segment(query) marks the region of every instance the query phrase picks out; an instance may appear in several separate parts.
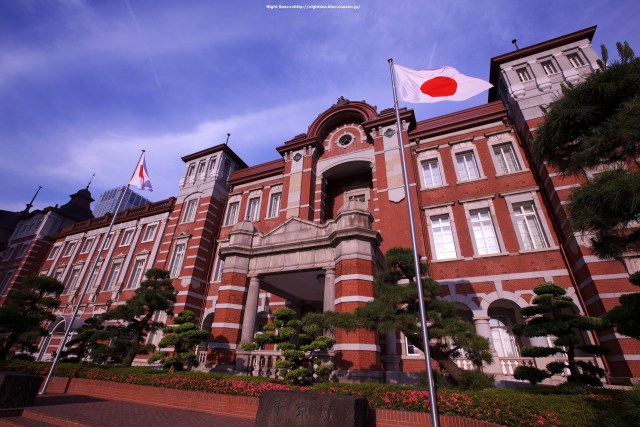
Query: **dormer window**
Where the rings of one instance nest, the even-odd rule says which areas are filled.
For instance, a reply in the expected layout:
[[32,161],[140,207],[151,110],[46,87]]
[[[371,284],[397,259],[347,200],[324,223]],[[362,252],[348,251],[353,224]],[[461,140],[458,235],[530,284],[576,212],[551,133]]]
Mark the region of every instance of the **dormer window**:
[[527,82],[532,80],[532,79],[526,67],[524,67],[515,70],[517,74],[520,81],[521,82]]

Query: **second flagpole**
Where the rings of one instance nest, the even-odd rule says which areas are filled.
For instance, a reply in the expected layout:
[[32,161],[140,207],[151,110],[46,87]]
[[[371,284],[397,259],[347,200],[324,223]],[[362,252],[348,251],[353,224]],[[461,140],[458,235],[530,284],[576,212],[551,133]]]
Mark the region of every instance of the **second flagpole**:
[[[122,203],[125,197],[130,184],[128,182],[124,191],[123,191],[107,231],[104,238],[100,249],[94,261],[90,272],[84,284],[76,306],[70,319],[68,320],[69,324],[68,324],[49,372],[46,378],[39,394],[46,394],[46,390],[49,384],[64,348],[64,346],[69,336],[75,320],[78,314],[80,307],[89,287],[89,282],[97,266],[101,253],[105,250],[108,240],[111,244],[109,237]],[[132,176],[134,175],[143,156],[146,150],[142,150],[139,161],[137,163]]]
[[413,216],[413,212],[406,160],[404,152],[403,132],[398,107],[397,91],[393,66],[393,58],[388,59],[390,68],[397,128],[397,136],[399,147],[407,204],[413,253],[416,282],[418,293],[418,302],[421,321],[422,337],[424,345],[424,352],[430,400],[430,404],[432,423],[434,427],[440,427],[437,403],[437,398],[430,355],[429,340],[422,282],[420,264],[420,260],[417,248],[417,241]]

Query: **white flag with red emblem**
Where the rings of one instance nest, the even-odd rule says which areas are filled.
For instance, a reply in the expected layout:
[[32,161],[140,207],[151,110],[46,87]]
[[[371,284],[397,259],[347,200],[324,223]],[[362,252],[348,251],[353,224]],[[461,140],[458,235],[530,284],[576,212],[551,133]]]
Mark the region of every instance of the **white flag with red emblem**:
[[141,157],[140,161],[130,181],[129,180],[129,185],[136,185],[140,190],[144,190],[153,191],[152,185],[151,185],[146,165],[144,152]]
[[463,101],[494,86],[483,80],[463,75],[454,68],[446,66],[435,69],[425,70],[415,70],[394,64],[397,84],[398,99],[409,103],[430,103],[442,101]]

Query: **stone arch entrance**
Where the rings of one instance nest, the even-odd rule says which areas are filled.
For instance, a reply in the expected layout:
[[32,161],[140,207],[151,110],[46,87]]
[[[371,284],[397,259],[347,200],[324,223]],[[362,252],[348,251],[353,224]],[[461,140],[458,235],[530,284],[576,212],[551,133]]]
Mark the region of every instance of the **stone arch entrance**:
[[[373,282],[376,262],[380,256],[379,245],[381,241],[380,234],[372,229],[372,218],[365,203],[355,200],[346,203],[333,220],[318,224],[297,218],[291,218],[267,233],[259,233],[250,222],[243,222],[236,225],[231,233],[228,244],[219,250],[225,261],[212,329],[213,341],[210,346],[213,350],[210,360],[218,369],[243,370],[243,365],[235,362],[240,343],[252,340],[261,289],[316,309],[349,312],[373,299]],[[347,332],[337,330],[334,349],[336,365],[353,378],[361,375],[370,377],[370,371],[380,371],[380,350],[375,333],[367,331]]]

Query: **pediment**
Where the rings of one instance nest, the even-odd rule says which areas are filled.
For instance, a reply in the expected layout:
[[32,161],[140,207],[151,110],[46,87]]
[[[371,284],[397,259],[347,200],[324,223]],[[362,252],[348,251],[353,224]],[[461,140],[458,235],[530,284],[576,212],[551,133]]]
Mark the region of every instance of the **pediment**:
[[334,229],[334,222],[320,225],[312,222],[303,220],[299,218],[293,217],[264,234],[260,234],[260,239],[265,243],[282,243],[321,238],[326,236]]

